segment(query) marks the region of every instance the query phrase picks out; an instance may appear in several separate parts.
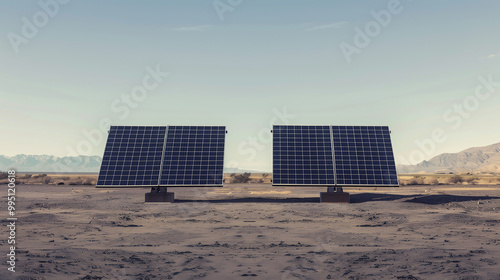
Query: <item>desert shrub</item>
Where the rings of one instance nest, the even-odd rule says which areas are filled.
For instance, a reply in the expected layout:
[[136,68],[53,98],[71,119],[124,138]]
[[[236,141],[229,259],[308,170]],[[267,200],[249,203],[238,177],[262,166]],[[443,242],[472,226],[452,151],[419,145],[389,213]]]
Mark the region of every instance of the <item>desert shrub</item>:
[[82,185],[93,185],[92,179],[88,178],[88,179],[83,180]]
[[43,178],[47,177],[47,174],[39,174],[31,177],[35,178],[33,179]]
[[454,175],[449,178],[449,182],[455,184],[462,183],[464,181],[462,176],[458,175]]
[[406,182],[407,185],[425,185],[425,177],[418,176],[414,176],[414,177],[410,179],[407,181]]
[[246,173],[235,175],[232,182],[233,183],[247,183],[251,180],[250,177],[251,173],[245,172]]
[[263,178],[267,178],[269,174],[267,173],[263,173],[262,176]]
[[476,177],[469,177],[465,179],[465,183],[466,182],[469,184],[475,185],[478,182],[476,181],[480,179]]
[[261,177],[261,179],[257,180],[257,183],[264,183],[264,181]]
[[439,185],[439,182],[437,178],[432,178],[429,180],[429,184],[432,185]]
[[32,178],[32,174],[25,174],[20,178],[24,179],[28,179]]
[[8,173],[6,172],[0,172],[0,179],[7,179],[8,177]]
[[66,180],[64,181],[70,180],[70,177],[68,176],[63,176],[59,178],[62,180]]
[[417,183],[416,179],[410,179],[406,181],[405,184],[406,185],[417,185]]
[[80,178],[76,178],[78,179],[75,179],[69,182],[68,184],[71,185],[81,185],[83,184],[83,180]]
[[51,177],[47,177],[43,178],[42,182],[44,183],[42,184],[49,184],[51,181]]
[[237,175],[235,173],[231,173],[230,176],[230,177],[234,177],[233,178]]

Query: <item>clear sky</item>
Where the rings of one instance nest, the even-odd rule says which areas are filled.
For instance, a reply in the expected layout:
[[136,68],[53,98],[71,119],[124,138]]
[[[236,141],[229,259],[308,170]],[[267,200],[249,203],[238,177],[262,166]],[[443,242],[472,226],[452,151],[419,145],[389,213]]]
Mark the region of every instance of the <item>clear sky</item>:
[[407,0],[355,1],[240,0],[192,1],[72,1],[64,0],[20,1],[0,0],[0,128],[2,132],[0,154],[11,156],[20,153],[64,156],[76,153],[102,156],[105,142],[99,123],[106,127],[108,121],[115,125],[226,125],[229,132],[226,141],[226,166],[268,171],[272,168],[272,144],[269,140],[270,123],[353,125],[390,125],[396,157],[399,163],[410,163],[442,153],[500,142],[500,28],[500,1],[411,1]]

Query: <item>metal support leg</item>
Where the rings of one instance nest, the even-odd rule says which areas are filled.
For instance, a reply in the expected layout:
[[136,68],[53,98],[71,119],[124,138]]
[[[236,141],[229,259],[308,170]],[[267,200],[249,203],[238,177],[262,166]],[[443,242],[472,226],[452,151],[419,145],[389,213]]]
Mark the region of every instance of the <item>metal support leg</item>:
[[332,187],[327,187],[327,192],[330,193],[343,193],[343,189],[342,187],[334,186]]
[[167,191],[167,187],[152,187],[151,189],[151,193],[166,193]]

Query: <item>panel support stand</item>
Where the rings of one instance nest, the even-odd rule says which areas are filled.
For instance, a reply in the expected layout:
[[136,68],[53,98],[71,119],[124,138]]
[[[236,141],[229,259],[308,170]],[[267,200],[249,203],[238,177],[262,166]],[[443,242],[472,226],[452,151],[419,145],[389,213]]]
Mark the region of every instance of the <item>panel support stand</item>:
[[320,203],[349,203],[350,201],[350,197],[349,193],[343,192],[343,188],[341,187],[333,186],[335,187],[329,187],[327,188],[327,192],[321,192],[320,195]]
[[167,188],[165,187],[152,187],[150,192],[145,194],[145,202],[174,202],[174,193],[172,192],[167,192]]

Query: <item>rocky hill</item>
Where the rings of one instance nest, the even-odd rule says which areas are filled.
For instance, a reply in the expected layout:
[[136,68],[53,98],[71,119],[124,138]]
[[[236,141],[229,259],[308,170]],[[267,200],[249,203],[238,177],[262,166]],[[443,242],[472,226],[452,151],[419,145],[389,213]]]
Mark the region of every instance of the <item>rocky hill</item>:
[[470,148],[457,153],[444,153],[434,157],[427,161],[423,161],[415,165],[402,165],[398,166],[398,171],[401,173],[425,172],[430,173],[450,172],[457,173],[465,172],[480,173],[487,173],[489,172],[500,173],[500,143],[496,143],[488,146]]

